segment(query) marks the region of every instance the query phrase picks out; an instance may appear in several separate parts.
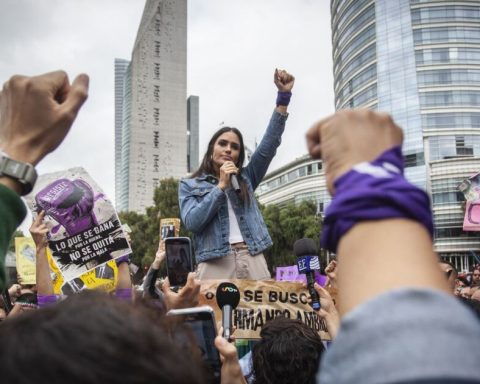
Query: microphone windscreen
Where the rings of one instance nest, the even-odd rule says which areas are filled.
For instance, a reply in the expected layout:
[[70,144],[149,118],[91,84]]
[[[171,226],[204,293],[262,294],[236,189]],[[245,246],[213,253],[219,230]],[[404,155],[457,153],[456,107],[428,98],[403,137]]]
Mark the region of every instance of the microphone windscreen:
[[305,238],[297,240],[294,244],[293,249],[294,254],[298,257],[307,255],[310,256],[318,255],[318,252],[317,247],[314,240],[310,238]]
[[222,309],[225,305],[229,305],[233,308],[236,308],[239,303],[240,299],[240,295],[238,287],[232,283],[226,282],[222,282],[224,283],[219,284],[217,288],[216,295],[217,305]]

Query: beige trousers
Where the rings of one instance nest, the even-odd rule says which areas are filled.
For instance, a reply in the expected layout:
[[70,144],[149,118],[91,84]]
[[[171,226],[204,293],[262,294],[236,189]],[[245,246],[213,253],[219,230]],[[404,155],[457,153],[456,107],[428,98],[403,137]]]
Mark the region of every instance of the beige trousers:
[[226,256],[199,263],[197,270],[197,278],[201,280],[216,279],[244,279],[263,280],[271,278],[264,255],[261,253],[254,256],[251,256],[245,244],[239,243],[232,246],[230,253]]

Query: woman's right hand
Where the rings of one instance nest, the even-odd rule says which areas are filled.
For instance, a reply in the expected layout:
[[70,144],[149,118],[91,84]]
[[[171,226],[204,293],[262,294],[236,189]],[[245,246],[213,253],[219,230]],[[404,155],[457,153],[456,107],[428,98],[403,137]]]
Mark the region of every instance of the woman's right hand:
[[232,174],[236,174],[238,173],[238,169],[232,161],[226,161],[220,168],[220,174],[218,187],[224,191],[229,185],[230,187],[230,178]]

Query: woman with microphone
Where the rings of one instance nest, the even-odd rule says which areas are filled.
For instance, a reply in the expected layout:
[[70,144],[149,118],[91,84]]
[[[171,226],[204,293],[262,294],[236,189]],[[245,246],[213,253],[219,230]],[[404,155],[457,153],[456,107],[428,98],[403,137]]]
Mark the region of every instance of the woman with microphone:
[[180,215],[186,228],[194,233],[194,242],[198,266],[197,277],[201,279],[231,278],[248,279],[269,279],[270,275],[262,252],[273,244],[254,196],[254,191],[262,180],[281,142],[281,136],[284,130],[294,77],[285,71],[275,69],[274,82],[278,90],[276,106],[263,139],[253,154],[247,166],[243,167],[245,152],[242,135],[238,129],[224,126],[214,134],[209,143],[199,169],[189,178],[181,180],[179,192]]

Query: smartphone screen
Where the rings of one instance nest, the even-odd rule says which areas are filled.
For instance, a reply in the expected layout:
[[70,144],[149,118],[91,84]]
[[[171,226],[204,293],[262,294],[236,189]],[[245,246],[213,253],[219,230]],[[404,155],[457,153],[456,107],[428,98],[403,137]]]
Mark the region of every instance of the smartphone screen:
[[[214,340],[217,334],[213,312],[208,311],[204,311],[200,308],[193,308],[189,310],[198,312],[178,316],[177,320],[172,322],[172,335],[175,342],[182,348],[189,350],[193,355],[198,357],[204,361],[209,378],[209,382],[214,383],[220,383],[221,361],[217,350],[214,344]],[[168,315],[175,315],[175,311],[171,311]]]
[[190,238],[176,238],[167,238],[165,242],[166,252],[167,270],[169,282],[172,287],[185,285],[189,272],[193,271],[193,265],[191,251]]

